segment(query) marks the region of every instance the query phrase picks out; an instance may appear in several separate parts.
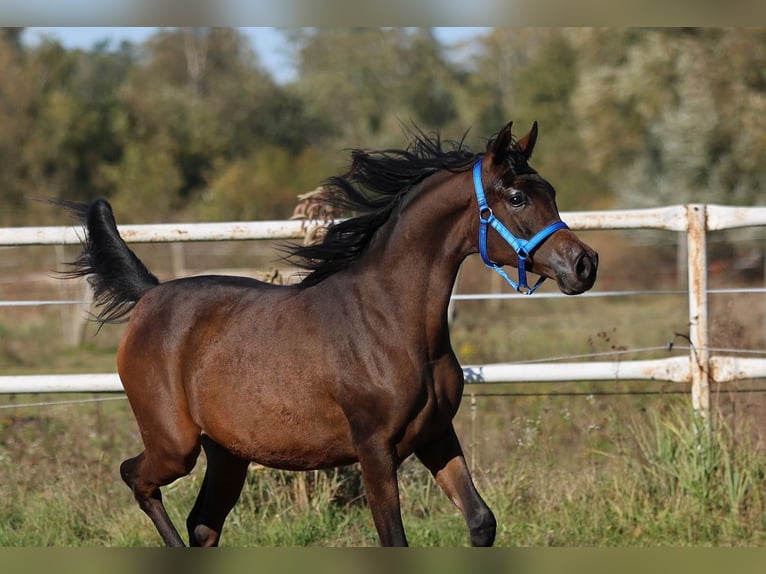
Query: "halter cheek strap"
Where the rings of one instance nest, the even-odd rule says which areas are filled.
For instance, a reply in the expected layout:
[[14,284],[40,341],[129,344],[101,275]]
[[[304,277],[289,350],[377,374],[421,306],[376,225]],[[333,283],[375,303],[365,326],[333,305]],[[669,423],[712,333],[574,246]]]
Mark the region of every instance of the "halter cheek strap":
[[[519,239],[512,234],[494,214],[488,204],[481,179],[482,159],[479,158],[473,168],[473,175],[474,187],[479,209],[479,251],[482,259],[486,266],[494,270],[502,277],[518,292],[530,295],[541,285],[546,278],[542,275],[532,288],[527,284],[526,269],[527,258],[532,254],[534,250],[556,231],[569,228],[564,222],[558,221],[546,227],[527,240]],[[493,228],[518,256],[518,282],[511,279],[501,266],[490,260],[487,249],[487,236],[489,227]]]

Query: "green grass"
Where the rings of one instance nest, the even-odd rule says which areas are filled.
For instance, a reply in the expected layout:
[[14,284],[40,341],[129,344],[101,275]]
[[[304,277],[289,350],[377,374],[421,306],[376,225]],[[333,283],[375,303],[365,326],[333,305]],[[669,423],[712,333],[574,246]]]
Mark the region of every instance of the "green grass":
[[[758,447],[720,423],[709,435],[681,401],[648,412],[626,409],[623,401],[599,405],[600,399],[570,404],[567,409],[541,408],[535,416],[510,418],[493,408],[494,399],[479,399],[472,433],[469,408],[457,417],[479,488],[498,518],[497,546],[677,546],[760,545],[766,542],[766,460]],[[139,451],[138,438],[125,401],[37,408],[3,415],[0,446],[0,546],[152,546],[160,544],[159,537],[117,475],[119,461]],[[291,473],[259,468],[252,468],[241,498],[226,524],[224,546],[373,546],[378,543],[355,466],[345,471]],[[462,517],[416,460],[407,460],[400,471],[402,514],[412,546],[466,546],[469,538]],[[181,528],[197,493],[204,466],[204,456],[192,474],[164,489],[164,497],[173,521]],[[603,427],[594,429],[595,414]],[[623,431],[617,438],[612,431],[619,426]],[[614,436],[604,441],[602,433]]]

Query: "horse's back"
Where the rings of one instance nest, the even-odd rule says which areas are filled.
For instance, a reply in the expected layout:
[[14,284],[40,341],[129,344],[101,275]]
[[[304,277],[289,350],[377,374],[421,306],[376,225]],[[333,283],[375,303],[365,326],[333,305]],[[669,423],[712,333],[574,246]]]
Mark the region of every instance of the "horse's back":
[[[162,354],[164,360],[173,355],[180,357],[184,354],[184,346],[210,332],[232,330],[246,312],[253,313],[254,308],[268,314],[291,288],[269,284],[247,277],[205,275],[191,277],[165,282],[150,290],[138,301],[131,315],[127,329],[120,346],[119,362],[126,360],[128,356]],[[215,347],[215,338],[202,341]]]

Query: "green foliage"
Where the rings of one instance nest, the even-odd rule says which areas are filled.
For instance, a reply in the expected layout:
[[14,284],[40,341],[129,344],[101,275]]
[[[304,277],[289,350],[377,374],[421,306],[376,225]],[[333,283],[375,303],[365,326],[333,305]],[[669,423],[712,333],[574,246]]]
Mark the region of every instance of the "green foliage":
[[[766,169],[760,159],[766,150],[764,108],[766,104],[766,85],[762,71],[766,62],[766,35],[762,30],[706,29],[700,30],[672,29],[637,31],[577,31],[572,33],[582,52],[580,79],[573,101],[583,139],[587,142],[592,170],[606,173],[612,189],[627,206],[660,205],[692,201],[747,205],[757,203],[766,179]],[[602,59],[603,53],[592,48],[605,42],[620,51],[620,60]]]
[[0,224],[46,223],[56,215],[27,200],[31,197],[91,198],[99,195],[113,200],[125,221],[154,221],[209,217],[235,219],[290,216],[296,195],[310,191],[340,169],[346,149],[402,147],[401,124],[412,122],[456,140],[469,130],[467,142],[477,149],[506,122],[513,119],[519,136],[537,119],[542,133],[532,163],[556,185],[561,209],[659,205],[689,201],[740,204],[757,203],[766,180],[762,159],[766,151],[766,33],[761,29],[618,29],[494,28],[475,42],[471,56],[456,61],[429,28],[306,28],[285,31],[299,74],[289,85],[276,85],[241,31],[229,28],[161,28],[142,45],[124,43],[114,50],[105,43],[88,50],[68,50],[52,40],[28,47],[19,28],[0,34],[0,121],[4,126],[0,138]]
[[[312,115],[327,118],[344,147],[361,147],[374,148],[390,144],[392,134],[396,134],[398,120],[407,120],[408,112],[399,105],[405,95],[406,67],[401,64],[406,36],[401,29],[306,29],[291,33],[291,40],[296,46],[300,79],[296,87],[306,102]],[[406,115],[397,117],[402,111]]]
[[[234,29],[162,29],[142,46],[123,45],[114,53],[98,46],[91,51],[68,51],[49,40],[36,47],[20,49],[10,35],[0,42],[0,62],[7,72],[0,86],[0,116],[6,128],[0,139],[0,159],[11,168],[0,175],[4,207],[2,215],[5,224],[20,224],[27,212],[40,216],[41,210],[26,203],[27,197],[59,197],[77,200],[99,196],[108,197],[123,214],[124,221],[161,221],[193,216],[209,196],[210,186],[233,166],[248,159],[275,153],[263,151],[274,148],[295,156],[321,143],[327,124],[308,115],[304,101],[287,88],[278,87],[261,68],[246,39]],[[294,196],[306,191],[301,178],[295,178],[287,188],[280,188],[280,196],[292,195],[292,201],[278,200],[277,216],[286,218],[294,204]],[[275,204],[268,194],[285,180],[270,180],[254,201]],[[227,193],[241,204],[254,199],[237,189]],[[219,207],[236,219],[246,217],[235,209],[237,202]],[[291,164],[279,163],[286,175],[294,174]],[[274,213],[274,207],[254,211]]]
[[284,219],[291,214],[296,204],[296,196],[303,193],[323,177],[322,164],[315,149],[308,148],[297,155],[283,147],[264,146],[248,156],[227,163],[212,176],[207,191],[197,206],[197,216],[206,220],[257,220]]

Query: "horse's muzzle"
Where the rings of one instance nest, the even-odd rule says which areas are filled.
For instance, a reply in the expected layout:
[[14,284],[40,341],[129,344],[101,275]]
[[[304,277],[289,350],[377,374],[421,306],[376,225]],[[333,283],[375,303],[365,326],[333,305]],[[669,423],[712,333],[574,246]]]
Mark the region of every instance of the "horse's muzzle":
[[590,248],[583,246],[582,252],[576,258],[571,273],[557,274],[557,282],[560,290],[567,295],[576,295],[584,292],[592,288],[596,280],[598,264],[598,254]]

